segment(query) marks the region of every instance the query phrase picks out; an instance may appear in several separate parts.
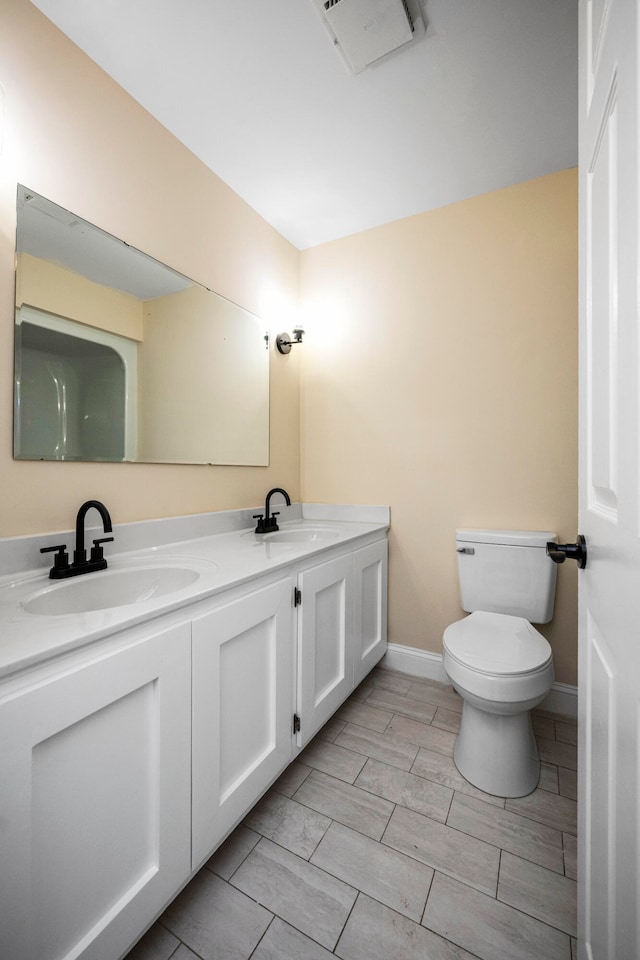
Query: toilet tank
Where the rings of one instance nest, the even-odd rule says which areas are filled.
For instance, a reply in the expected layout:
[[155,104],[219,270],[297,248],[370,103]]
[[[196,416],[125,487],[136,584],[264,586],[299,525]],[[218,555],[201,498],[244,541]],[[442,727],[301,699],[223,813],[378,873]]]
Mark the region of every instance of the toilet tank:
[[522,617],[533,623],[548,623],[553,616],[557,566],[546,554],[546,541],[558,541],[554,532],[471,529],[456,530],[456,544],[460,590],[463,609],[468,612],[479,610]]

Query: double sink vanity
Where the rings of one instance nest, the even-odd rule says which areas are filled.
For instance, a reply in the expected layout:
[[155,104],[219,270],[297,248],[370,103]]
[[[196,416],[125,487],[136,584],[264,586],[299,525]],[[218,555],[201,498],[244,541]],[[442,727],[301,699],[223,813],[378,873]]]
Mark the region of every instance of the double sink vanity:
[[281,507],[277,527],[257,534],[253,511],[243,510],[115,526],[106,569],[83,576],[47,577],[53,554],[60,556],[60,534],[0,543],[0,701],[0,747],[3,773],[0,812],[0,956],[21,960],[114,960],[121,958],[385,653],[388,508],[293,504]]

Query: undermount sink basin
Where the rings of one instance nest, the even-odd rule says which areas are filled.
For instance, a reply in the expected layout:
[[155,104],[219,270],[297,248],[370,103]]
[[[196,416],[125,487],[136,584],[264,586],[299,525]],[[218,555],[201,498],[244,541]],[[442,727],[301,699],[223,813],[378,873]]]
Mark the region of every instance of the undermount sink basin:
[[264,534],[257,534],[253,532],[243,535],[248,538],[252,538],[258,543],[289,543],[293,544],[300,543],[310,543],[334,540],[340,536],[340,531],[334,528],[313,526],[305,525],[283,527],[277,531]]
[[194,583],[201,576],[198,570],[188,566],[151,566],[113,570],[109,569],[80,576],[66,581],[52,583],[23,602],[23,609],[30,614],[52,616],[91,612],[143,602],[173,593]]
[[319,542],[329,540],[337,539],[340,535],[338,531],[315,528],[307,528],[305,529],[290,530],[284,529],[267,534],[261,535],[261,539],[270,542],[305,543],[308,542]]

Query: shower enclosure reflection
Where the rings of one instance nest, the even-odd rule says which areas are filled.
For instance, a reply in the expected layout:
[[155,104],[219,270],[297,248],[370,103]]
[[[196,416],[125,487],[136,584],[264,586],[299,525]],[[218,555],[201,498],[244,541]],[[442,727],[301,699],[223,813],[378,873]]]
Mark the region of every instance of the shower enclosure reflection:
[[262,320],[24,187],[19,187],[16,286],[14,452],[17,459],[125,461],[267,465],[269,454],[269,338]]
[[14,456],[19,459],[97,460],[135,460],[136,444],[135,404],[137,372],[137,348],[133,341],[86,327],[79,336],[79,325],[24,305],[16,312],[16,348]]

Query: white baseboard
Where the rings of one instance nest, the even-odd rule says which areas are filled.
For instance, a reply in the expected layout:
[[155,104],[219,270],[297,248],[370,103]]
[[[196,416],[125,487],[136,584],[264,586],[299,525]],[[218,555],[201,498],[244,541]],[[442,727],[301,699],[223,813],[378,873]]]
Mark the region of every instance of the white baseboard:
[[563,714],[572,717],[577,718],[578,714],[578,687],[558,682],[553,683],[550,693],[540,705],[540,709],[542,709]]
[[[403,645],[389,643],[384,658],[380,661],[380,665],[415,677],[446,683],[450,682],[444,669],[442,655]],[[578,692],[577,687],[554,681],[550,692],[539,708],[577,718],[578,708]]]
[[416,677],[446,683],[450,682],[444,669],[442,655],[420,649],[397,644],[389,643],[384,657],[381,662],[382,666]]

